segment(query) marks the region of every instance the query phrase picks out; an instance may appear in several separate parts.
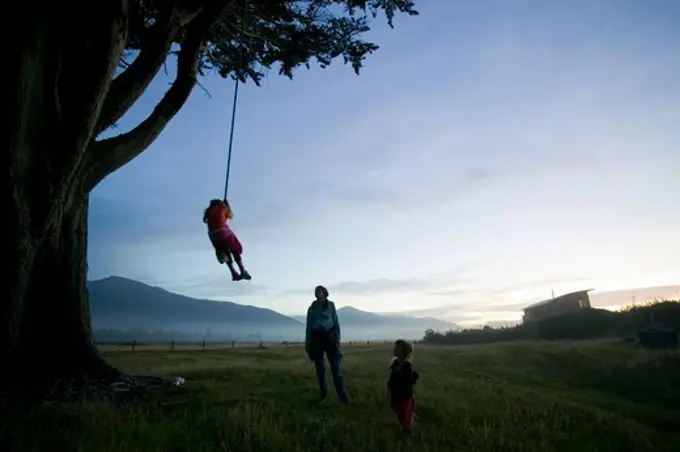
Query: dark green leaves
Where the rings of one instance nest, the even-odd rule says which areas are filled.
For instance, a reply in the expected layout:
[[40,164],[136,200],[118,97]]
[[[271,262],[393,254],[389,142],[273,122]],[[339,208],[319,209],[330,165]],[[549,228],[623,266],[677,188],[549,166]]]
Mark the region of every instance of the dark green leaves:
[[[362,35],[370,30],[369,21],[383,11],[391,27],[396,13],[417,14],[412,0],[236,0],[206,37],[206,46],[200,61],[200,74],[215,72],[222,77],[234,76],[245,82],[248,78],[258,84],[267,70],[278,70],[279,74],[291,77],[298,66],[310,67],[313,62],[324,68],[339,56],[358,73],[366,56],[378,49],[377,45],[360,39]],[[158,1],[141,0],[131,15],[131,37],[129,43],[130,50],[143,48],[148,28],[162,15],[167,14],[189,2],[194,6],[197,1],[218,1],[214,0],[200,0]]]

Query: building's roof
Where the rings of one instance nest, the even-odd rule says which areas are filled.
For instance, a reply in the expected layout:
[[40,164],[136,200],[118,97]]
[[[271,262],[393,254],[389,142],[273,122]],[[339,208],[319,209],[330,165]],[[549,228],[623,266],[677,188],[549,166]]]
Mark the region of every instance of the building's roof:
[[538,307],[562,299],[571,297],[575,295],[579,295],[590,292],[595,289],[585,289],[587,290],[582,290],[569,293],[561,295],[557,297],[541,301],[533,304],[525,308],[524,307],[524,311]]

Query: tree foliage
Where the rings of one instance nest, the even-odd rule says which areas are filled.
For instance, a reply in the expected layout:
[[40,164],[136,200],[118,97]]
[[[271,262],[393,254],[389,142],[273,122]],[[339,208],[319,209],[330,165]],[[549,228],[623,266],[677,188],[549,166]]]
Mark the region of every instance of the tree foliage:
[[200,75],[217,74],[223,78],[235,77],[244,82],[250,80],[258,85],[268,70],[276,69],[283,76],[292,77],[294,69],[315,62],[325,68],[335,59],[340,57],[358,73],[367,55],[378,49],[377,45],[361,38],[369,30],[370,20],[382,12],[391,27],[396,13],[418,15],[412,0],[176,0],[172,1],[150,0],[132,0],[128,10],[128,31],[125,48],[121,56],[121,72],[113,79],[96,126],[97,135],[115,124],[143,93],[169,58],[174,58],[177,65],[175,81],[149,118],[130,132],[103,140],[95,146],[106,150],[94,153],[95,167],[87,186],[91,188],[108,174],[129,161],[149,146],[174,114],[180,109]]

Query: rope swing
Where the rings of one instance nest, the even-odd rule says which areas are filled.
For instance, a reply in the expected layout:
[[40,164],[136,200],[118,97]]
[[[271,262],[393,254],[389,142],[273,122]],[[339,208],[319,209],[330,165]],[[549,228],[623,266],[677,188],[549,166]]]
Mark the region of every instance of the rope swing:
[[234,135],[236,114],[237,110],[238,94],[239,86],[240,82],[238,78],[239,77],[235,77],[235,82],[233,100],[232,112],[230,130],[228,149],[227,157],[226,170],[224,192],[224,199],[225,203],[227,202],[229,185],[230,173],[231,162],[233,146],[233,139]]

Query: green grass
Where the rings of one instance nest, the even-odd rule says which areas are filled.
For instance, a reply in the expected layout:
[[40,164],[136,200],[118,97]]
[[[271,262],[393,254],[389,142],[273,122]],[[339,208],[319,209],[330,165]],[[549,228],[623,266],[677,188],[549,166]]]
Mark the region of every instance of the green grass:
[[411,438],[402,438],[387,402],[385,385],[390,357],[388,347],[345,348],[345,372],[354,406],[345,406],[332,396],[325,405],[315,404],[316,388],[313,368],[300,348],[157,351],[106,351],[109,361],[131,373],[186,377],[189,392],[187,403],[164,407],[152,404],[114,407],[102,402],[47,406],[11,418],[0,427],[3,443],[18,451],[168,451],[329,451],[542,451],[669,451],[680,443],[680,355],[676,352],[648,352],[620,343],[595,341],[564,343],[520,343],[459,347],[416,346],[414,365],[421,374],[418,390],[419,429]]

